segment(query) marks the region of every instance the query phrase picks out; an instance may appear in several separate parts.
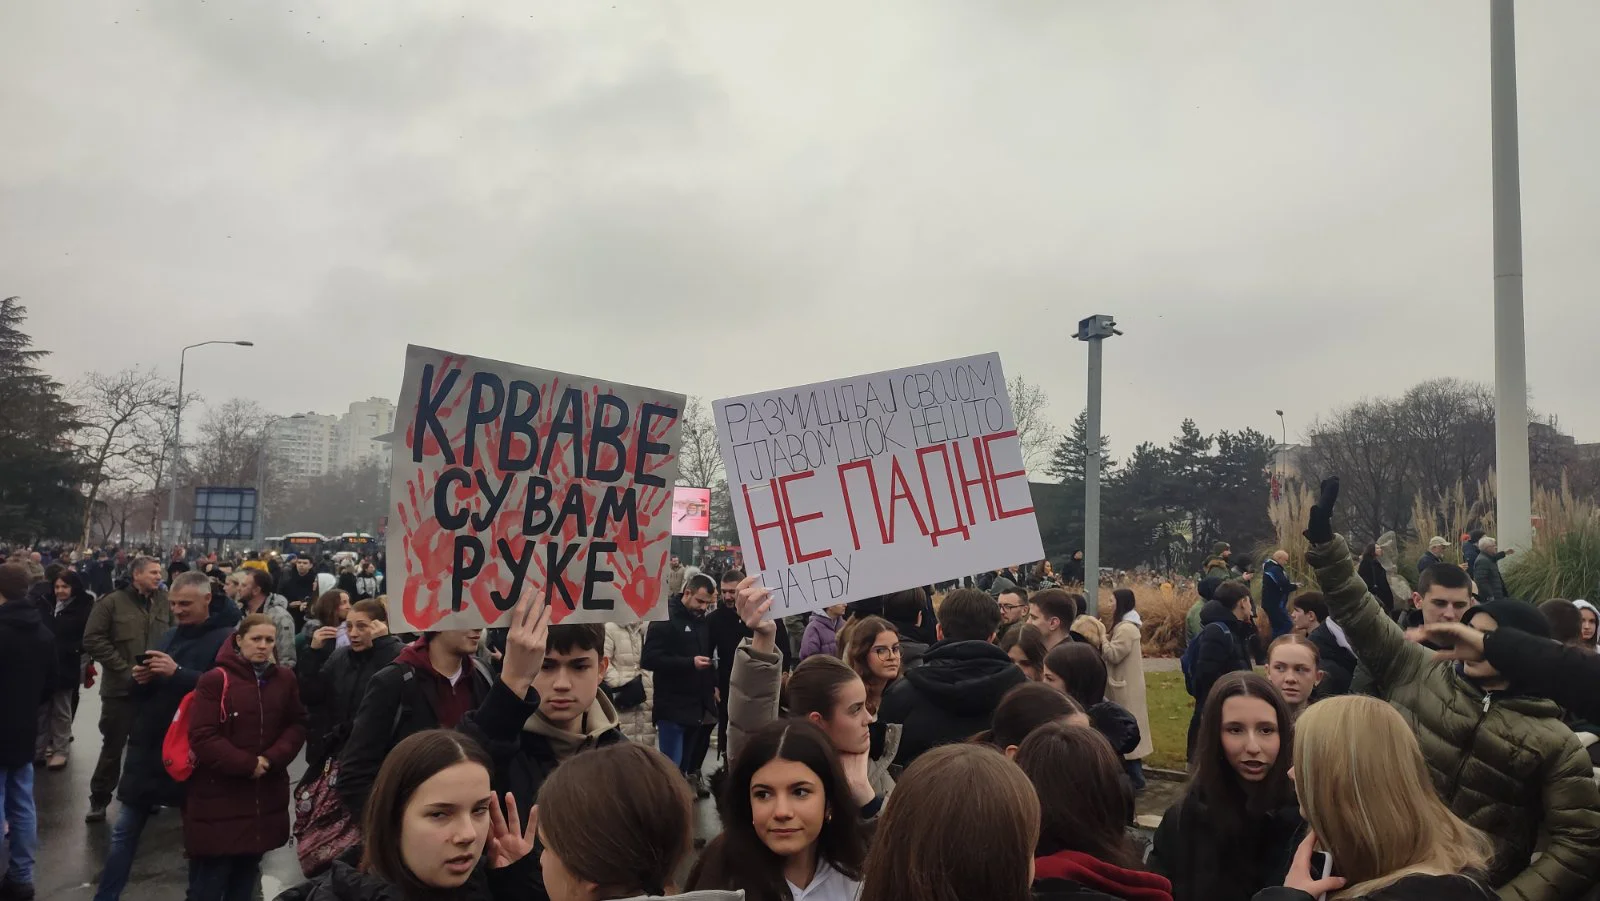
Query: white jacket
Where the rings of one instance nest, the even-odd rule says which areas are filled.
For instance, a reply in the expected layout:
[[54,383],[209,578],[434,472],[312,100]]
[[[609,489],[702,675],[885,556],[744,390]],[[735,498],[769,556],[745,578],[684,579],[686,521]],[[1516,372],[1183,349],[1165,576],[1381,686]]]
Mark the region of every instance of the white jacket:
[[652,747],[657,743],[656,727],[652,721],[653,699],[653,673],[641,667],[640,662],[644,646],[647,623],[636,622],[627,624],[605,623],[604,655],[609,659],[609,667],[604,678],[604,685],[617,690],[642,674],[645,690],[645,702],[636,708],[618,712],[619,727],[628,739]]

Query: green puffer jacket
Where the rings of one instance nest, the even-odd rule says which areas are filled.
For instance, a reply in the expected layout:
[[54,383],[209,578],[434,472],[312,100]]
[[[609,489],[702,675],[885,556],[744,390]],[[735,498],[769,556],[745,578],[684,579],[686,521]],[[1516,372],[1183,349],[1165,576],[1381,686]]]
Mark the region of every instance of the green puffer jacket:
[[[1554,702],[1540,698],[1486,693],[1458,674],[1452,663],[1435,659],[1431,651],[1407,641],[1401,628],[1386,615],[1358,576],[1345,539],[1337,535],[1330,543],[1311,547],[1307,556],[1327,597],[1331,618],[1342,627],[1356,654],[1373,675],[1375,694],[1389,701],[1414,729],[1435,786],[1446,804],[1466,822],[1492,836],[1496,851],[1490,879],[1505,901],[1555,901],[1582,896],[1600,874],[1600,796],[1589,760]],[[1528,863],[1535,852],[1542,853],[1537,862]]]

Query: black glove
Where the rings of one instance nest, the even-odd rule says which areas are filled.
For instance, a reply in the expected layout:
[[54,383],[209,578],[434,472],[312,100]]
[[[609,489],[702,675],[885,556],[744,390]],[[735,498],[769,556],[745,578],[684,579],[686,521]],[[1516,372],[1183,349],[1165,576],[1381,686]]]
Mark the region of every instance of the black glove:
[[1336,475],[1325,479],[1321,482],[1319,500],[1310,512],[1308,526],[1303,535],[1314,545],[1324,544],[1332,540],[1334,536],[1332,524],[1332,513],[1340,490],[1340,481]]

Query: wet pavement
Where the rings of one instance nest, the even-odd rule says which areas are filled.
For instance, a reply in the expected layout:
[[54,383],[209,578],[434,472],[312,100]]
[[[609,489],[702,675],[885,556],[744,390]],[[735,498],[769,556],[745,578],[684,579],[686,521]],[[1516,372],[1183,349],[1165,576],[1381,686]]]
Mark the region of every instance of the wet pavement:
[[[74,740],[68,766],[60,771],[37,770],[35,792],[40,838],[35,871],[36,896],[43,901],[90,901],[109,846],[111,828],[120,806],[113,801],[106,822],[87,825],[83,819],[88,810],[89,781],[100,749],[98,690],[83,692],[74,728]],[[183,854],[181,811],[164,809],[150,821],[143,834],[130,882],[122,897],[127,901],[174,901],[183,897],[187,889],[187,863]],[[262,864],[261,898],[272,899],[285,888],[304,881],[292,844],[266,855]],[[721,830],[711,801],[700,801],[696,808],[697,836],[705,839]],[[298,779],[304,769],[303,759],[290,768],[292,778]]]
[[[40,836],[35,879],[37,897],[43,901],[90,901],[108,848],[111,828],[120,806],[113,801],[106,823],[86,824],[83,819],[88,810],[88,784],[100,748],[98,691],[84,691],[74,728],[75,739],[68,767],[59,771],[38,770],[34,783]],[[187,863],[183,854],[181,812],[176,810],[163,810],[151,820],[142,837],[131,880],[123,896],[126,901],[170,901],[183,897],[187,889]],[[303,881],[292,844],[268,854],[263,860],[260,898],[272,899],[285,888]],[[1139,814],[1159,816],[1181,790],[1181,784],[1151,780],[1149,789],[1139,797]],[[703,842],[721,830],[712,801],[703,799],[696,804],[696,836]],[[302,760],[291,767],[291,777],[298,779],[305,766]],[[717,766],[714,751],[705,764],[708,772]]]

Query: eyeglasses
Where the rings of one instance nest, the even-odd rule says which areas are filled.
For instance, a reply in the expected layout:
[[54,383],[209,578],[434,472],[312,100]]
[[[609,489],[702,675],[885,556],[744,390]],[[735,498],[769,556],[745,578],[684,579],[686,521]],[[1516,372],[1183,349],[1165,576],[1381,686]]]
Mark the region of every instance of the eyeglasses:
[[997,607],[1003,612],[1007,612],[1007,613],[1023,609],[1023,605],[1017,604],[1001,604]]
[[899,657],[901,656],[901,648],[898,644],[893,646],[874,646],[872,650],[875,656],[881,660],[887,660]]

